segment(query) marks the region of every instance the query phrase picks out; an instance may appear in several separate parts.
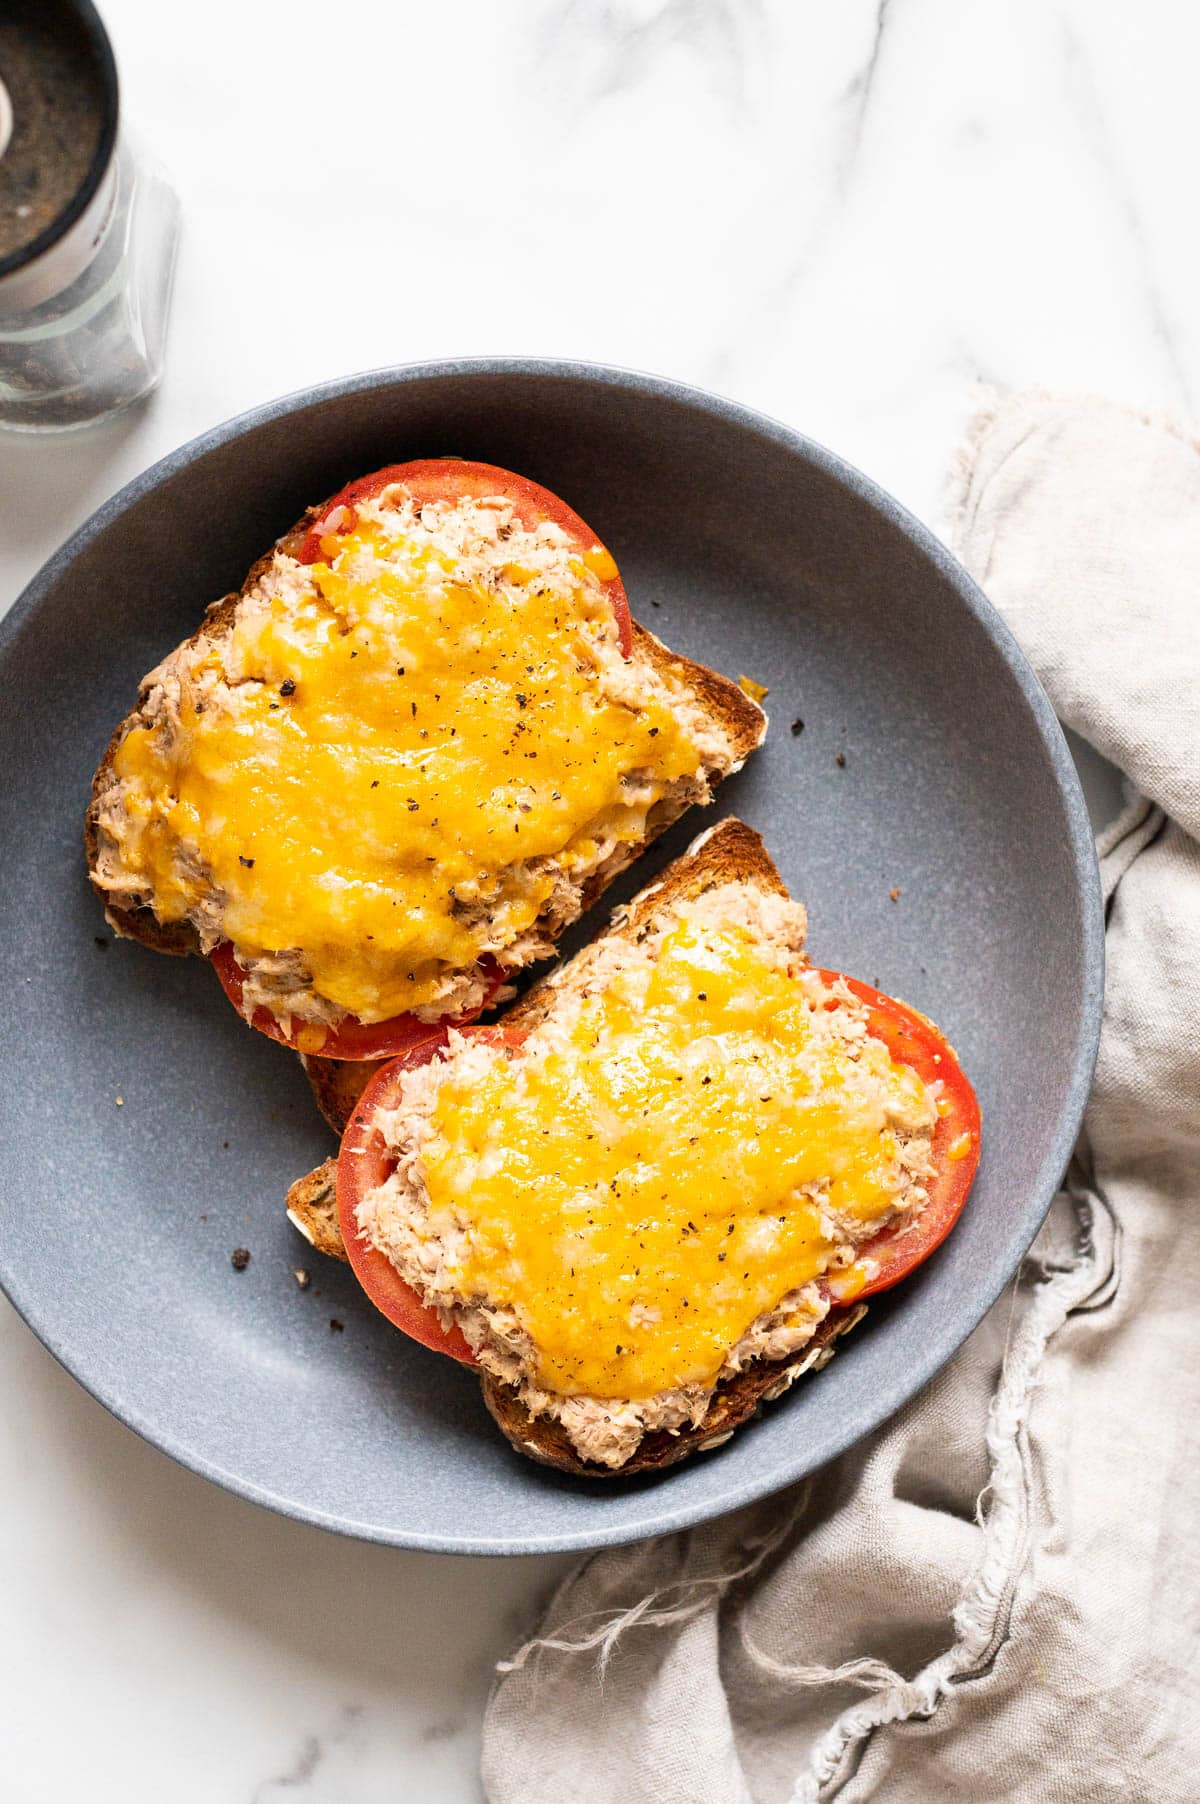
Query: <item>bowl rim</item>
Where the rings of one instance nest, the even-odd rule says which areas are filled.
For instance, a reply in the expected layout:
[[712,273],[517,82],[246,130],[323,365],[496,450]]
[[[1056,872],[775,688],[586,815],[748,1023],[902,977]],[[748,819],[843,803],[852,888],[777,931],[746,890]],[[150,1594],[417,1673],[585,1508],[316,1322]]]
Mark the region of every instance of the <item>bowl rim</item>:
[[[1016,1272],[1060,1187],[1083,1118],[1098,1052],[1104,988],[1104,913],[1096,846],[1078,773],[1050,701],[1008,625],[971,576],[930,528],[862,471],[802,432],[743,403],[677,380],[622,366],[559,358],[474,356],[384,366],[308,386],[245,410],[193,437],[133,478],[94,511],[36,573],[0,622],[0,658],[30,621],[44,598],[79,555],[136,502],[207,454],[279,419],[348,395],[436,379],[515,377],[615,388],[682,406],[708,418],[740,428],[801,458],[847,490],[910,541],[958,596],[995,645],[1026,703],[1062,797],[1080,908],[1081,960],[1080,1021],[1056,1131],[1014,1224],[1013,1251],[957,1325],[951,1351],[927,1341],[924,1358],[906,1364],[891,1386],[873,1390],[869,1413],[848,1412],[848,1426],[834,1438],[825,1458],[835,1460],[917,1395],[973,1332]],[[645,1489],[646,1510],[633,1521],[522,1538],[399,1532],[305,1504],[221,1467],[213,1458],[144,1416],[131,1399],[94,1384],[73,1366],[52,1326],[11,1275],[0,1267],[0,1289],[52,1356],[111,1414],[179,1463],[234,1494],[295,1520],[376,1544],[459,1555],[518,1555],[592,1551],[690,1527],[776,1493],[811,1469],[802,1461],[781,1463],[674,1509],[661,1483]]]

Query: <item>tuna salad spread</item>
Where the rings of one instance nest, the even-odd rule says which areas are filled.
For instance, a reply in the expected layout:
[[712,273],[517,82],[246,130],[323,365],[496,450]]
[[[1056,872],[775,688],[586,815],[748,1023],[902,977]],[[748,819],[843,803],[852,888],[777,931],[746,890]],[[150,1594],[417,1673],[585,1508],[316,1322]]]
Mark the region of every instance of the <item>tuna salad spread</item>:
[[406,1073],[394,1108],[381,1109],[376,1123],[395,1159],[394,1170],[357,1205],[358,1231],[426,1302],[437,1306],[444,1326],[458,1325],[484,1370],[515,1389],[530,1414],[558,1419],[580,1458],[618,1468],[648,1432],[700,1424],[716,1385],[755,1359],[780,1360],[807,1343],[831,1306],[827,1280],[837,1275],[839,1301],[870,1280],[871,1259],[857,1250],[891,1222],[918,1217],[926,1199],[939,1092],[868,1032],[865,1008],[841,980],[830,986],[804,959],[805,913],[799,904],[745,882],[723,882],[696,898],[663,906],[641,937],[607,936],[576,957],[550,1008],[517,1044],[452,1033],[447,1057]]
[[149,674],[96,795],[94,880],[109,905],[192,926],[201,952],[230,941],[245,973],[244,1013],[263,1007],[315,1030],[351,1015],[368,1024],[413,1011],[430,1019],[479,1007],[489,955],[509,970],[547,954],[559,929],[580,912],[583,884],[626,863],[660,820],[708,797],[708,781],[732,763],[727,728],[640,635],[626,659],[603,583],[617,571],[604,547],[582,552],[554,519],[528,526],[504,496],[417,503],[400,483],[356,504],[353,529],[321,537],[315,563],[276,549],[241,597]]

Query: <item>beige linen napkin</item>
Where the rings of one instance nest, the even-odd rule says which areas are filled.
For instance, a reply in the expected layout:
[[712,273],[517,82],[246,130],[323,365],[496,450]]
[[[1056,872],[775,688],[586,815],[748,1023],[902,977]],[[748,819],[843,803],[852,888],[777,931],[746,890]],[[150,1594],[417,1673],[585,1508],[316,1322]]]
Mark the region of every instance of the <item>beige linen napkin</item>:
[[964,460],[953,533],[959,553],[1015,630],[1061,716],[1127,773],[1129,803],[1100,846],[1108,905],[1106,1017],[1098,1071],[1075,1166],[1019,1279],[941,1377],[886,1429],[794,1491],[698,1531],[592,1557],[560,1587],[534,1640],[503,1666],[485,1724],[484,1779],[491,1804],[815,1804],[818,1799],[918,1804],[945,1799],[1192,1804],[1200,1795],[1200,767],[1200,445],[1182,430],[1107,404],[1018,396],[978,419]]

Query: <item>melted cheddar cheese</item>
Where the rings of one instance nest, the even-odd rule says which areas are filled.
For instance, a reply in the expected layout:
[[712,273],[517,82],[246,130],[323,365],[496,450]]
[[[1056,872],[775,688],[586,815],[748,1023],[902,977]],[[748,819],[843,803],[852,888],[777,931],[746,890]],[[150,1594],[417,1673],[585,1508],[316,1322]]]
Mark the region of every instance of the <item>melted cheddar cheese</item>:
[[601,546],[580,555],[552,523],[528,532],[499,501],[415,509],[393,493],[386,502],[362,505],[354,532],[320,541],[325,560],[306,568],[279,554],[226,635],[183,648],[166,664],[168,704],[128,732],[117,752],[120,868],[164,921],[204,917],[207,939],[229,938],[243,961],[296,948],[312,990],[340,1010],[372,1022],[431,1003],[447,970],[467,970],[486,951],[502,951],[534,926],[560,874],[590,867],[613,842],[640,840],[650,808],[672,783],[699,771],[702,754],[664,683],[639,669],[637,694],[617,649],[616,627],[601,582],[614,568]]
[[533,1381],[550,1393],[642,1399],[681,1385],[712,1385],[730,1351],[753,1324],[801,1286],[842,1265],[912,1188],[897,1136],[930,1131],[934,1101],[920,1078],[867,1033],[853,1000],[831,1010],[815,972],[798,977],[742,928],[683,916],[649,958],[630,950],[605,987],[539,1029],[511,1059],[498,1053],[460,1080],[450,1064],[436,1089],[419,1163],[429,1201],[423,1233],[458,1251],[446,1278],[458,1296],[512,1309],[534,1352]]

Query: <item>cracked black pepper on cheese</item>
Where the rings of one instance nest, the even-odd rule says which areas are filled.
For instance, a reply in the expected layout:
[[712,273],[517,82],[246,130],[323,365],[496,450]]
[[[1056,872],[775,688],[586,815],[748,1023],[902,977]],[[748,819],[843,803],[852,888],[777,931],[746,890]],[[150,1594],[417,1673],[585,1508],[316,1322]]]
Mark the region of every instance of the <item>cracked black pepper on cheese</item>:
[[871,1271],[860,1252],[889,1222],[919,1214],[925,1202],[938,1093],[868,1031],[867,1012],[849,991],[806,965],[802,906],[733,881],[663,910],[652,931],[636,941],[613,935],[581,954],[555,1005],[516,1049],[486,1039],[453,1041],[449,1057],[405,1074],[397,1104],[376,1118],[397,1167],[358,1207],[358,1228],[424,1299],[448,1310],[487,1371],[515,1387],[529,1411],[560,1420],[582,1459],[619,1467],[646,1432],[702,1421],[715,1385],[753,1359],[777,1359],[809,1342],[834,1299],[852,1301]]
[[621,865],[667,817],[708,796],[709,780],[737,764],[729,727],[687,679],[694,666],[649,654],[643,633],[626,659],[605,585],[617,569],[601,544],[580,545],[552,517],[530,523],[504,494],[419,502],[400,481],[355,504],[351,528],[321,535],[315,561],[303,562],[282,544],[241,598],[230,624],[182,645],[149,677],[94,803],[99,848],[92,875],[111,905],[150,909],[161,923],[189,922],[203,952],[230,941],[247,976],[245,1013],[260,1003],[313,1025],[316,1050],[322,1026],[349,1015],[369,1024],[412,1011],[431,1018],[477,1004],[479,959],[493,955],[508,969],[547,953],[594,873]]

